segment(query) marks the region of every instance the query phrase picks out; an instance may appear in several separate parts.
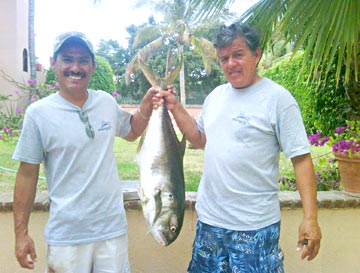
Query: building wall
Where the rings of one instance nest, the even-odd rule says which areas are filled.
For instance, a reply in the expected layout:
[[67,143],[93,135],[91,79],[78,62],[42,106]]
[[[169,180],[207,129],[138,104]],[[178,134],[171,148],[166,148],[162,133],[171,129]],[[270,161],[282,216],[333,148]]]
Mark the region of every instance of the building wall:
[[[28,72],[23,72],[23,53],[24,49],[28,51],[28,0],[1,0],[0,3],[0,73],[1,76],[3,72],[18,82],[26,83],[26,82],[30,75],[30,68],[28,63]],[[12,98],[14,99],[18,98],[15,94],[16,87],[11,84],[0,76],[0,93],[4,95],[9,94],[13,94]],[[23,103],[16,101],[11,102],[15,108],[18,104],[22,105]],[[2,102],[2,107],[3,112],[4,110],[4,106]]]

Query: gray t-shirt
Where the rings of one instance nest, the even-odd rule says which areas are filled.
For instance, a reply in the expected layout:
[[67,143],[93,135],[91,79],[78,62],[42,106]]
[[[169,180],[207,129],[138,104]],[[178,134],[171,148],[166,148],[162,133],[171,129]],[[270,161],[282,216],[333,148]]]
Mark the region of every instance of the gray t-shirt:
[[298,105],[292,95],[282,87],[267,78],[263,78],[253,86],[242,89],[233,89],[230,83],[219,86],[206,98],[200,115],[197,120],[199,130],[205,134],[207,139],[204,156],[204,169],[198,191],[196,207],[200,221],[211,225],[234,230],[251,230],[263,228],[280,220],[280,210],[278,196],[279,161],[280,151],[283,150],[286,157],[290,158],[311,152]]
[[[29,106],[26,111],[22,132],[12,159],[34,164],[44,163],[49,192],[50,208],[49,219],[45,231],[46,240],[49,245],[68,245],[93,242],[117,237],[126,233],[127,225],[123,203],[123,196],[113,149],[116,136],[124,137],[130,132],[131,128],[130,122],[131,114],[121,109],[110,95],[103,91],[88,90],[88,98],[82,109],[72,104],[58,94],[53,94]],[[91,140],[86,133],[86,124],[79,117],[80,110],[86,113],[89,121],[95,132],[95,138]]]

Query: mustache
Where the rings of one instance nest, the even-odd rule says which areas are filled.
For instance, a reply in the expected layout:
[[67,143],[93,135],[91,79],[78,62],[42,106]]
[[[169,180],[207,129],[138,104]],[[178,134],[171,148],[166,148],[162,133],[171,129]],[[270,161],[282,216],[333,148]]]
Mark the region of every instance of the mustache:
[[85,77],[85,73],[80,72],[76,73],[70,71],[66,71],[65,73],[64,71],[64,75],[65,77],[72,76],[81,77]]

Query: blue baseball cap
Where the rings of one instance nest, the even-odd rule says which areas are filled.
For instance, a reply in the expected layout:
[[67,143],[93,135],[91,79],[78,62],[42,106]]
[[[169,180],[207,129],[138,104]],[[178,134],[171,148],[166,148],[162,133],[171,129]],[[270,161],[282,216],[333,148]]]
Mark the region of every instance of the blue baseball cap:
[[75,31],[71,31],[69,32],[63,33],[58,36],[55,40],[54,44],[53,53],[54,55],[57,54],[60,49],[64,43],[68,42],[75,41],[79,42],[86,46],[92,55],[94,56],[94,51],[93,46],[89,39],[83,33]]

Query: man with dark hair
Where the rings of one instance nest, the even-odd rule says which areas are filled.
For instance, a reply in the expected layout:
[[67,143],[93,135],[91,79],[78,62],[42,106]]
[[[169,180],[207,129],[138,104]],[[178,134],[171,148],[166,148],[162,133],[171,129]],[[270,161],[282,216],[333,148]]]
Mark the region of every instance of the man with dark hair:
[[93,46],[83,33],[69,32],[58,36],[55,42],[51,64],[51,68],[56,74],[59,83],[60,91],[34,103],[27,108],[21,134],[12,158],[20,161],[14,192],[14,215],[16,246],[16,256],[21,267],[33,269],[36,258],[34,243],[29,234],[28,225],[31,210],[36,192],[40,163],[44,163],[50,203],[49,219],[45,231],[45,235],[48,246],[47,251],[47,272],[66,273],[112,272],[121,273],[130,272],[128,257],[127,225],[123,202],[123,194],[113,150],[116,135],[132,142],[143,133],[152,112],[152,97],[156,90],[152,88],[147,92],[135,114],[124,111],[116,102],[112,96],[105,92],[88,89],[88,84],[96,68]]
[[193,120],[176,98],[173,92],[160,92],[154,99],[155,106],[161,104],[165,100],[180,129],[195,148],[204,148],[204,164],[203,173],[198,190],[196,206],[198,219],[192,257],[188,270],[192,273],[235,272],[251,272],[266,273],[283,272],[283,253],[279,245],[280,227],[280,208],[278,196],[279,158],[281,149],[292,162],[302,202],[304,215],[296,242],[302,258],[313,259],[319,253],[321,234],[317,219],[317,205],[315,176],[308,142],[299,107],[292,95],[284,88],[267,78],[260,77],[257,73],[257,66],[261,58],[260,35],[251,27],[238,23],[221,27],[215,37],[214,43],[222,69],[228,82],[215,88],[208,96],[204,102],[200,116]]

